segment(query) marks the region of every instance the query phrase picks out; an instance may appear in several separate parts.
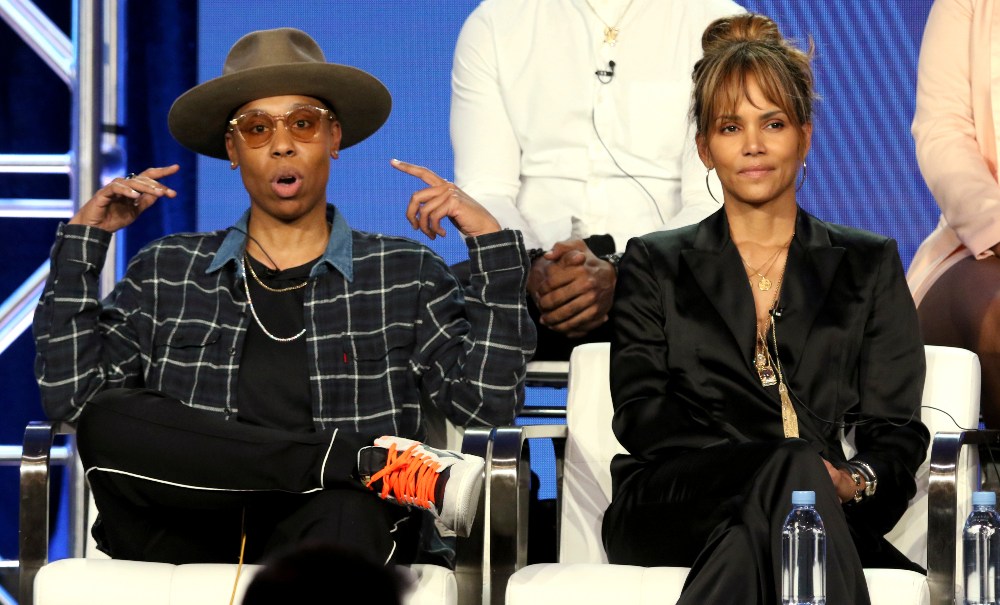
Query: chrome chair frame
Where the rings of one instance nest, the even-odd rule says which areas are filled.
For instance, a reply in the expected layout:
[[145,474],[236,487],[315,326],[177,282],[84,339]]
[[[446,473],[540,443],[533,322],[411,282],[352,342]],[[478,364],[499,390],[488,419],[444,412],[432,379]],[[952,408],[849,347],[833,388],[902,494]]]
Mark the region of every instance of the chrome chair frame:
[[[547,438],[553,441],[556,456],[557,524],[562,520],[562,474],[568,428],[564,425],[540,425],[496,429],[491,453],[493,458],[489,464],[487,503],[487,540],[492,540],[488,555],[490,575],[485,582],[490,585],[484,592],[484,603],[499,605],[504,603],[506,584],[512,574],[526,565],[527,553],[528,501],[527,494],[530,474],[528,439]],[[927,553],[928,585],[932,603],[936,605],[953,604],[956,581],[957,543],[963,520],[958,519],[957,484],[959,480],[959,462],[965,446],[974,446],[980,448],[1000,446],[1000,431],[980,430],[965,430],[958,432],[939,432],[933,438],[929,461]],[[536,385],[566,386],[565,376],[550,378],[548,368],[539,367],[533,372]],[[524,415],[545,418],[565,417],[565,408],[529,408],[525,409]],[[557,525],[557,537],[562,532]]]
[[939,432],[934,435],[931,452],[928,502],[927,573],[932,605],[953,605],[956,577],[957,535],[965,521],[957,517],[957,470],[963,446],[974,446],[981,448],[1000,446],[1000,430],[968,430],[959,432]]
[[[487,531],[493,540],[489,595],[483,602],[495,605],[504,605],[506,584],[512,574],[526,565],[528,513],[527,487],[530,476],[528,468],[528,439],[551,438],[556,445],[557,485],[561,487],[564,446],[569,429],[564,425],[531,425],[497,429],[492,449],[493,469],[488,477],[493,492],[488,497],[494,501]],[[958,462],[964,446],[989,447],[1000,446],[1000,430],[968,430],[960,432],[937,433],[933,439],[930,464],[931,472],[928,491],[929,506],[927,556],[928,580],[932,605],[953,605],[956,573],[957,531],[964,521],[957,518],[957,500]],[[498,502],[515,503],[505,510]],[[557,487],[557,498],[562,505]]]
[[[48,562],[50,533],[50,488],[53,443],[56,437],[62,435],[73,435],[76,431],[70,424],[58,422],[33,421],[26,427],[20,465],[18,600],[23,605],[33,604],[34,579],[41,567]],[[83,547],[74,543],[75,554],[82,555]],[[81,508],[80,513],[84,517],[87,509]],[[85,492],[82,501],[86,501]],[[71,453],[70,458],[76,458]]]
[[[51,467],[53,463],[53,442],[57,436],[75,434],[73,425],[62,422],[33,421],[26,427],[20,467],[19,556],[18,601],[21,605],[32,605],[34,601],[34,580],[40,569],[48,562],[50,537],[49,524]],[[455,577],[458,588],[458,605],[479,605],[489,593],[489,584],[485,582],[483,570],[488,559],[489,537],[483,530],[487,514],[489,481],[483,491],[472,531],[468,538],[456,539],[456,554]],[[71,533],[71,554],[76,557],[84,557],[87,532],[91,527],[86,515],[89,492],[81,473],[72,473],[74,482],[80,482],[73,491],[81,494],[72,504],[74,516]],[[489,461],[496,429],[488,428],[466,429],[462,444],[462,452],[478,455]],[[79,459],[71,451],[66,462],[79,466]],[[491,471],[487,465],[487,478]]]

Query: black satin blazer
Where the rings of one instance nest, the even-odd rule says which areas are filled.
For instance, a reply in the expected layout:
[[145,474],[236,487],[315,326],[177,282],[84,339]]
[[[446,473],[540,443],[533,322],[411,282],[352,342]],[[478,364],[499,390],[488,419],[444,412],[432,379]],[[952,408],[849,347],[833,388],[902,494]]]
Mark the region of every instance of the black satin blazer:
[[[731,241],[725,210],[720,210],[697,225],[632,239],[622,260],[612,314],[611,388],[614,402],[614,433],[631,455],[618,458],[612,466],[615,488],[645,463],[684,449],[783,438],[778,387],[763,387],[753,365],[756,320],[752,293],[736,245]],[[926,362],[914,307],[894,239],[824,222],[799,209],[777,310],[776,329],[780,362],[798,416],[801,437],[815,445],[818,452],[837,466],[846,460],[839,438],[844,423],[855,428],[856,459],[869,463],[880,480],[876,496],[856,507],[878,533],[885,533],[895,524],[915,491],[914,473],[926,454],[930,435],[918,418]]]

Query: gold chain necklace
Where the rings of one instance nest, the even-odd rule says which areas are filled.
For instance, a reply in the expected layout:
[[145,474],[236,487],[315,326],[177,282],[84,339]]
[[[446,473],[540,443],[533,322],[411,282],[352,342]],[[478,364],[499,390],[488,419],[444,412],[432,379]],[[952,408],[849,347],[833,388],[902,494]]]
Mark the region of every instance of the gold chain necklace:
[[[248,305],[250,307],[251,313],[255,321],[265,335],[271,339],[278,342],[291,342],[303,336],[307,332],[304,328],[295,335],[288,337],[280,337],[276,336],[266,329],[256,312],[251,296],[248,282],[244,276],[244,284]],[[248,263],[245,255],[243,259],[244,271],[245,273],[250,263]],[[252,268],[250,268],[251,275],[253,275]],[[259,284],[261,282],[257,280]]]
[[[779,299],[786,261],[778,278],[777,285],[770,309],[769,318],[763,330],[757,329],[754,364],[763,386],[767,387],[777,384],[781,408],[783,433],[786,438],[799,438],[799,426],[796,412],[791,402],[778,354],[778,345],[776,331],[776,324],[773,313]],[[770,328],[771,339],[774,345],[775,357],[771,356],[767,341],[768,328]]]
[[245,253],[245,264],[254,280],[262,287],[266,290],[275,293],[281,293],[296,290],[304,287],[308,284],[308,280],[299,284],[282,288],[274,288],[267,285],[258,277],[253,268],[252,262],[249,261]]
[[783,275],[778,278],[777,284],[768,315],[768,320],[766,320],[763,329],[760,328],[759,321],[756,327],[756,338],[754,364],[763,387],[772,386],[778,383],[777,375],[767,342],[768,328],[774,324],[773,310],[776,306],[780,292]]
[[[779,248],[763,265],[755,269],[741,254],[740,257],[746,267],[754,274],[760,278],[756,284],[761,291],[768,291],[772,285],[771,279],[765,277],[784,248]],[[748,275],[748,280],[751,285],[755,285],[752,279]],[[761,271],[766,264],[767,268],[762,274]]]
[[[796,412],[791,402],[787,386],[784,380],[783,373],[779,357],[774,365],[778,375],[778,388],[781,405],[782,417],[783,433],[786,438],[799,438],[799,425]],[[776,326],[772,315],[770,323],[771,330],[777,358],[777,349]]]
[[586,0],[586,4],[593,14],[601,21],[604,26],[604,43],[612,47],[616,46],[618,34],[620,33],[619,25],[635,0],[630,0],[618,18],[614,25],[609,24],[600,14],[593,5],[590,0]]
[[[762,291],[769,291],[773,284],[767,276],[782,251],[789,248],[795,234],[793,232],[791,237],[787,243],[776,251],[770,258],[757,269],[754,268],[741,253],[739,254],[742,262],[752,273],[760,278],[755,285],[753,280],[748,274],[748,280],[751,286],[755,286]],[[763,273],[760,272],[767,266]]]

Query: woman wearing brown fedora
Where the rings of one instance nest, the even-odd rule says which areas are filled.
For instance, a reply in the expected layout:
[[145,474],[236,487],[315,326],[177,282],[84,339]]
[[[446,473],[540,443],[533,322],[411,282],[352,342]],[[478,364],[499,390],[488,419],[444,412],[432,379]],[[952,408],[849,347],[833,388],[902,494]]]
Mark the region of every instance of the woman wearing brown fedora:
[[390,115],[391,95],[377,79],[361,70],[327,62],[317,43],[302,31],[287,28],[249,33],[231,48],[221,76],[195,87],[176,99],[168,118],[171,133],[182,145],[240,169],[250,209],[227,231],[166,236],[141,250],[109,297],[98,301],[98,277],[112,233],[132,223],[148,206],[177,194],[161,182],[180,167],[153,168],[107,183],[58,233],[51,257],[52,270],[35,317],[36,369],[46,411],[51,418],[77,422],[80,454],[101,515],[93,530],[101,548],[113,557],[171,562],[254,560],[308,538],[355,549],[380,563],[413,561],[425,511],[460,535],[469,531],[481,488],[483,460],[424,446],[424,405],[431,405],[458,425],[510,423],[522,404],[524,367],[536,336],[523,304],[527,259],[519,232],[500,229],[495,219],[463,192],[426,169],[393,160],[393,167],[422,179],[429,186],[413,195],[405,212],[413,226],[432,238],[446,234],[440,223],[446,216],[467,239],[474,282],[463,294],[443,261],[424,246],[406,239],[354,231],[325,196],[332,158],[375,132]]

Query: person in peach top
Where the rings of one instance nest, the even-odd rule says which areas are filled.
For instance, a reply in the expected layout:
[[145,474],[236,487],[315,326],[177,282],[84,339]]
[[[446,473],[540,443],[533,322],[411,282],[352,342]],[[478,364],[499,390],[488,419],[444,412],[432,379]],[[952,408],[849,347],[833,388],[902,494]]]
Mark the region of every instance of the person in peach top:
[[997,179],[997,133],[994,125],[1000,112],[1000,3],[995,0],[936,0],[932,6],[923,38],[919,61],[916,112],[912,127],[920,170],[942,213],[938,225],[918,249],[906,276],[918,307],[921,329],[926,344],[964,347],[979,354],[982,365],[982,414],[987,427],[1000,428],[1000,235],[1000,186]]

